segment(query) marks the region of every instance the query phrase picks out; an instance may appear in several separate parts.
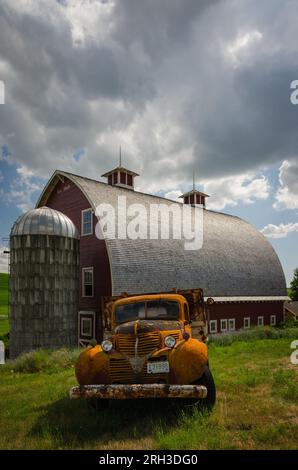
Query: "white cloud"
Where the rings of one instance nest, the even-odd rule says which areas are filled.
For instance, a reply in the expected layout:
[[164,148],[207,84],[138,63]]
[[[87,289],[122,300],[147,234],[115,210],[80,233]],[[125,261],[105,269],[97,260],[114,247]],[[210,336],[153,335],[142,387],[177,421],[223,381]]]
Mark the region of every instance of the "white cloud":
[[204,192],[211,196],[207,201],[207,208],[211,209],[220,210],[224,209],[226,206],[230,205],[234,206],[241,202],[245,204],[251,204],[258,200],[264,200],[268,198],[270,189],[269,183],[265,176],[258,177],[246,174],[242,175],[216,179],[204,183]]
[[277,192],[275,197],[276,201],[273,205],[274,208],[278,210],[283,209],[298,209],[298,160],[296,159],[291,161],[287,160],[283,161],[283,162],[279,169],[279,178],[280,186]]
[[[228,206],[235,206],[240,203],[248,204],[252,204],[258,200],[264,200],[269,197],[270,187],[268,180],[265,176],[255,176],[247,174],[214,179],[206,181],[202,181],[202,191],[206,193],[211,197],[207,199],[206,206],[207,208],[213,210],[221,210]],[[171,199],[180,201],[179,196],[183,193],[192,189],[192,184],[185,183],[184,187],[177,182],[176,189],[171,189],[165,192],[165,197]],[[168,187],[169,182],[165,177],[164,186]],[[196,188],[200,190],[201,184],[199,188],[196,184]]]
[[182,199],[180,199],[182,192],[178,190],[172,190],[174,191],[170,191],[165,194],[165,198],[173,200],[173,201],[182,202]]
[[238,62],[241,56],[241,53],[245,52],[245,49],[257,44],[263,37],[263,35],[259,30],[254,30],[243,34],[239,35],[231,42],[227,46],[227,50],[231,57],[234,62]]
[[[56,168],[96,178],[118,162],[118,148],[122,143],[123,163],[142,174],[137,180],[138,190],[155,193],[183,192],[190,189],[193,169],[199,167],[198,182],[204,177],[206,191],[212,196],[208,201],[208,207],[219,209],[242,202],[248,203],[268,197],[269,185],[265,178],[254,175],[288,155],[296,144],[297,126],[292,116],[293,108],[283,95],[287,75],[292,76],[295,70],[293,59],[297,50],[295,16],[298,10],[292,1],[286,7],[271,6],[270,2],[263,8],[257,8],[250,3],[245,8],[238,2],[202,0],[152,2],[148,0],[113,1],[81,0],[38,1],[32,0],[2,0],[0,7],[0,75],[7,85],[7,104],[0,114],[0,145],[6,145],[11,153],[10,162],[23,168],[8,197],[24,210],[31,206],[30,195],[37,185],[33,174],[25,178],[26,171],[47,179]],[[245,68],[233,69],[226,57],[238,59]],[[80,161],[72,158],[76,151],[84,148],[89,149]]]
[[261,231],[261,233],[262,233],[269,238],[283,238],[287,237],[289,233],[298,232],[298,223],[294,223],[282,224],[282,223],[279,225],[269,224],[264,227]]

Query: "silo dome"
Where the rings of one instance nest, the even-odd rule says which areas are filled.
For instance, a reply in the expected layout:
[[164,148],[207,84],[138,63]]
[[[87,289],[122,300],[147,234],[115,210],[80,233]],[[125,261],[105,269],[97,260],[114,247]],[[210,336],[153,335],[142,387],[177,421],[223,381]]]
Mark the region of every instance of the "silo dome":
[[77,345],[78,337],[77,331],[78,327],[77,319],[79,286],[80,246],[80,240],[78,230],[69,217],[59,211],[46,207],[42,207],[29,211],[18,218],[11,230],[10,247],[10,357],[14,358],[23,352],[41,348],[54,349],[62,347],[73,347]]
[[31,210],[19,217],[13,226],[11,232],[11,236],[32,235],[53,235],[70,238],[79,238],[79,233],[72,221],[64,214],[58,211],[45,206],[43,207]]

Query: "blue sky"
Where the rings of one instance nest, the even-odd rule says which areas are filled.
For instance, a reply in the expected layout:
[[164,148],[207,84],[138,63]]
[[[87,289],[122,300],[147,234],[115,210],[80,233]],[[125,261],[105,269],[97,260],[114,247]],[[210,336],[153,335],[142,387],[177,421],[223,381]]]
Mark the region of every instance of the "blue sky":
[[194,170],[198,186],[211,196],[207,203],[208,208],[240,216],[262,231],[279,254],[288,282],[298,264],[298,105],[291,101],[292,83],[298,79],[298,29],[298,3],[290,0],[200,0],[164,0],[160,3],[149,0],[69,0],[65,1],[31,0],[15,2],[2,0],[0,6],[0,81],[5,91],[5,101],[0,108],[0,270],[4,269],[7,261],[3,256],[2,237],[7,237],[11,226],[20,213],[33,207],[43,186],[55,170],[59,169],[98,179],[102,173],[117,165],[120,144],[123,164],[140,174],[136,182],[136,189],[173,198],[190,189]]

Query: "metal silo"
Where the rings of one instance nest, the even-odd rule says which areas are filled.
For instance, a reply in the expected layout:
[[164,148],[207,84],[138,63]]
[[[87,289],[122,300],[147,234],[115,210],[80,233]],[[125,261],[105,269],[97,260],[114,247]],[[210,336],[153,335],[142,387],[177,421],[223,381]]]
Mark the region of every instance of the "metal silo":
[[10,303],[10,357],[14,358],[24,351],[29,351],[38,348],[58,348],[63,346],[70,347],[76,346],[78,338],[77,327],[78,296],[79,288],[79,234],[72,221],[62,213],[47,207],[43,207],[27,212],[18,219],[11,230]]

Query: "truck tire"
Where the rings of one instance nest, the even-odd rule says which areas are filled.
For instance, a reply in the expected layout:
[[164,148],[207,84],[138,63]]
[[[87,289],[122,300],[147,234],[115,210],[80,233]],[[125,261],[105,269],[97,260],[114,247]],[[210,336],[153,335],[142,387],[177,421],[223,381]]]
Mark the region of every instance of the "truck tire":
[[211,411],[215,404],[216,400],[216,389],[213,377],[210,370],[208,366],[206,366],[204,372],[200,378],[194,383],[198,385],[202,385],[206,386],[207,390],[207,396],[205,399],[199,400],[199,405],[208,410]]

